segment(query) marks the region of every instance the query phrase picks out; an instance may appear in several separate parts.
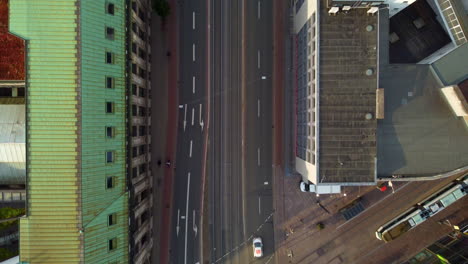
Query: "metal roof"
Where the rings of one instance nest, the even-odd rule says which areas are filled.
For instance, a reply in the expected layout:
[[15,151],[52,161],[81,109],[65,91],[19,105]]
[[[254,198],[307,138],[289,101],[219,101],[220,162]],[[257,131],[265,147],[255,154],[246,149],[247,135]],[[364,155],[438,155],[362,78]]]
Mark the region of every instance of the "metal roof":
[[77,108],[79,95],[77,91],[78,84],[77,45],[78,9],[75,1],[61,1],[39,0],[32,1],[10,0],[10,32],[27,39],[27,87],[28,91],[27,124],[28,173],[27,178],[27,217],[20,218],[20,260],[31,263],[79,263],[82,258],[82,238],[78,230],[81,224],[79,201],[78,152]]

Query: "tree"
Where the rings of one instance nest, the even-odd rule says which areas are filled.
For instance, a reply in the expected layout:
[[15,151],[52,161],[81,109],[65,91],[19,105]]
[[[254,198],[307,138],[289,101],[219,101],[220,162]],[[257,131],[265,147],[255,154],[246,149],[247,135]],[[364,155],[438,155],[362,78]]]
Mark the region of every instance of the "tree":
[[325,225],[321,222],[320,222],[316,224],[317,229],[320,230],[321,230],[325,228]]
[[166,17],[170,14],[170,7],[169,3],[165,0],[153,0],[153,8],[155,11],[162,19],[164,21]]
[[[23,208],[16,209],[14,208],[6,207],[0,209],[0,219],[7,219],[19,216],[25,214],[25,209]],[[7,228],[18,222],[18,220],[11,220],[13,221],[8,221],[0,223],[0,230],[6,229]]]

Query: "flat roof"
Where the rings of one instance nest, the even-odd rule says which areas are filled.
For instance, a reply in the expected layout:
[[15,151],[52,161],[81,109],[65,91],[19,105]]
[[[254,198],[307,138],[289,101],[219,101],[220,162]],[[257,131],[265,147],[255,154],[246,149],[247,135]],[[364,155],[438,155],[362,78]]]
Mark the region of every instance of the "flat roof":
[[[378,16],[367,15],[367,9],[352,9],[349,13],[338,12],[336,16],[328,15],[327,0],[322,0],[320,13],[319,40],[319,131],[319,183],[367,183],[375,181],[376,136],[377,123],[375,116],[376,106],[377,72],[377,40]],[[368,112],[373,116],[370,120],[365,119]],[[366,73],[369,69],[370,76]],[[370,32],[368,26],[372,27]]]
[[394,174],[401,174],[414,177],[421,176],[429,176],[454,170],[468,165],[468,129],[463,119],[455,116],[440,90],[444,86],[437,78],[431,70],[429,65],[412,64],[399,64],[382,67],[380,73],[380,86],[386,90],[385,97],[385,119],[378,121],[378,133],[377,137],[378,159],[377,167],[378,171],[378,177],[388,177]]

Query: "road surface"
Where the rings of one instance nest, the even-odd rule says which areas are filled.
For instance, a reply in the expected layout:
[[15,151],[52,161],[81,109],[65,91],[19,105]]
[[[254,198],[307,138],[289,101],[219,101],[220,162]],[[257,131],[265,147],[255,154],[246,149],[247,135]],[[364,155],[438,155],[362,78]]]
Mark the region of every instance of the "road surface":
[[[271,185],[272,163],[272,27],[272,2],[263,0],[257,1],[212,1],[212,65],[213,74],[211,103],[212,107],[209,154],[210,200],[211,263],[259,263],[272,262],[271,257],[274,251],[272,213],[272,190]],[[258,236],[263,239],[265,256],[258,260],[253,259],[252,238]]]
[[179,65],[178,110],[178,124],[176,162],[171,161],[171,167],[175,170],[174,178],[173,211],[172,209],[170,263],[195,263],[200,261],[200,237],[199,233],[200,219],[201,191],[203,155],[206,112],[206,81],[207,61],[206,57],[207,51],[206,45],[207,23],[206,18],[207,12],[206,1],[197,1],[181,0],[178,5],[179,15]]

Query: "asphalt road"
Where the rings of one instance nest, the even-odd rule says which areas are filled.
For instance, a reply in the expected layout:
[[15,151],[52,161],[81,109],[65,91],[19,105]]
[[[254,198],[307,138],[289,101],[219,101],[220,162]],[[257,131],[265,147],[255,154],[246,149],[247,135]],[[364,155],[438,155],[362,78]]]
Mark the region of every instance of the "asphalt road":
[[211,116],[209,153],[208,157],[210,184],[210,195],[209,199],[210,213],[211,257],[211,262],[217,262],[230,263],[223,256],[234,249],[243,240],[242,199],[241,195],[242,190],[241,173],[241,151],[240,138],[241,134],[240,89],[240,27],[239,18],[240,6],[238,1],[211,1],[212,11],[212,62],[212,93],[211,103],[212,107]]
[[[271,258],[274,250],[272,214],[272,190],[271,186],[272,164],[272,85],[271,81],[272,69],[272,3],[266,0],[254,1],[211,1],[212,9],[212,80],[211,115],[209,156],[210,198],[211,263],[259,263],[272,262]],[[265,257],[257,260],[253,258],[252,238],[260,236],[263,240]],[[245,35],[242,31],[242,23],[245,23]],[[244,37],[244,54],[242,50],[242,37]],[[241,76],[243,64],[245,76]]]
[[207,13],[206,6],[206,1],[198,1],[180,0],[179,5],[179,89],[178,96],[179,108],[174,111],[179,111],[178,116],[177,146],[176,161],[171,164],[175,171],[173,201],[173,207],[171,229],[171,238],[170,263],[195,263],[200,261],[200,237],[199,233],[200,217],[201,189],[203,153],[203,135],[206,131],[204,125],[206,110],[206,84],[207,56],[206,44],[207,24],[206,17]]
[[[246,108],[245,117],[245,194],[244,201],[246,205],[246,229],[248,238],[258,236],[262,238],[264,246],[264,257],[254,263],[264,263],[271,258],[274,251],[273,219],[271,215],[273,211],[272,182],[272,111],[273,94],[272,83],[273,49],[273,37],[272,26],[273,2],[268,0],[260,0],[256,1],[246,0],[245,13],[245,64],[245,104]],[[253,263],[253,253],[251,249],[251,243],[249,239],[249,263]]]

